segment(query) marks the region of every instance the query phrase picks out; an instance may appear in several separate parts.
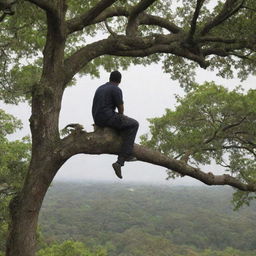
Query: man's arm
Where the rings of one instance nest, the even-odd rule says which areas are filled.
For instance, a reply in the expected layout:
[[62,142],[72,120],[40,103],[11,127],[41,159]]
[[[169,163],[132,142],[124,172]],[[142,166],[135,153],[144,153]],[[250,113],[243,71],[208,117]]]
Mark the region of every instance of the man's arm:
[[117,106],[118,112],[119,114],[123,114],[124,112],[124,104],[119,105]]
[[124,112],[124,105],[122,93],[121,89],[116,86],[113,86],[112,89],[112,97],[114,105],[117,107],[118,111],[119,114],[123,114]]

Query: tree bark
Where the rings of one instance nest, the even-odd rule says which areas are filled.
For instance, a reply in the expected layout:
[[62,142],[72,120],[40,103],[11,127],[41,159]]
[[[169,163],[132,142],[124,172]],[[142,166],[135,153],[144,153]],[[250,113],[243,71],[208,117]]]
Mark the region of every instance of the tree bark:
[[47,42],[44,51],[44,66],[40,83],[33,86],[32,97],[32,114],[30,118],[30,126],[32,137],[32,153],[30,165],[22,191],[14,198],[10,204],[10,211],[11,221],[7,243],[6,256],[34,256],[36,251],[36,232],[39,213],[45,195],[55,175],[63,163],[62,160],[56,152],[56,147],[60,142],[59,129],[58,124],[62,98],[65,85],[63,76],[65,37],[65,28],[62,26],[56,27],[56,22],[61,23],[61,18],[48,13],[48,27]]
[[[63,163],[62,159],[60,157],[56,152],[56,147],[60,142],[58,124],[61,102],[62,94],[62,90],[53,90],[53,88],[47,79],[42,79],[45,81],[38,85],[35,89],[32,102],[32,114],[30,120],[30,124],[32,135],[32,155],[29,169],[21,192],[14,198],[10,204],[10,210],[11,222],[9,230],[9,236],[7,244],[6,256],[34,256],[36,251],[36,232],[39,212],[45,195],[56,173]],[[58,82],[56,76],[55,77],[54,82]],[[62,88],[61,84],[58,88]]]
[[[29,177],[26,181],[23,191],[13,199],[10,205],[11,223],[9,230],[9,236],[6,253],[7,256],[34,256],[36,251],[36,232],[39,212],[46,192],[55,174],[60,167],[53,158],[49,156],[54,152],[42,152],[40,149],[41,161],[32,163],[29,172],[30,173]],[[35,157],[37,161],[39,157]]]

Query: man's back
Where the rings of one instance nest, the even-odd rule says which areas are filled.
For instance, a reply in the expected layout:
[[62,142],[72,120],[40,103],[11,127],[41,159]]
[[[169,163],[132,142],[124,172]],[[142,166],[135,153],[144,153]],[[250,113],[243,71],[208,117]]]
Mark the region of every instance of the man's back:
[[107,83],[102,85],[96,90],[93,101],[92,112],[93,117],[95,124],[102,125],[104,126],[105,121],[110,119],[114,114],[115,112],[115,108],[120,105],[123,104],[122,92],[120,88],[110,82]]
[[[125,115],[124,114],[124,110],[122,92],[118,85],[120,84],[122,76],[119,71],[113,71],[110,75],[109,82],[101,86],[96,90],[93,101],[92,112],[93,118],[96,125],[104,127],[109,127],[119,131],[121,135],[122,139],[121,147],[118,153],[118,158],[116,162],[112,164],[112,166],[118,178],[122,178],[121,168],[124,164],[125,161],[133,161],[137,159],[132,155],[133,146],[139,125],[137,121]],[[118,112],[114,112],[117,107]]]

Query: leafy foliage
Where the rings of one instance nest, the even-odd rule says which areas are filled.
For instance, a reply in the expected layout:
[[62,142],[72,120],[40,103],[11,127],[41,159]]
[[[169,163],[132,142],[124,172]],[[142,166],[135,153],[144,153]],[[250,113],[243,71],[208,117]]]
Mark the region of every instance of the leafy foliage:
[[[150,123],[150,135],[146,135],[142,136],[142,143],[159,151],[169,156],[188,161],[197,166],[200,164],[205,165],[214,162],[221,167],[224,167],[226,172],[230,172],[234,176],[247,183],[256,183],[256,178],[255,149],[256,145],[255,136],[256,110],[255,106],[256,94],[256,90],[250,90],[246,93],[242,92],[241,87],[231,91],[212,82],[207,82],[202,85],[194,85],[194,90],[186,95],[184,98],[177,97],[178,105],[175,110],[167,109],[165,115],[159,118],[155,118],[149,119]],[[176,176],[175,173],[169,172],[170,176]]]
[[40,53],[43,49],[45,42],[46,27],[44,14],[40,9],[35,6],[30,4],[26,1],[18,1],[15,15],[7,18],[0,23],[1,28],[0,33],[0,37],[1,41],[0,46],[1,53],[0,54],[0,70],[1,74],[0,79],[0,99],[8,103],[17,103],[18,101],[30,98],[31,90],[33,84],[39,81],[39,77],[41,73],[41,64],[39,64],[42,57]]
[[9,213],[8,212],[8,206],[9,202],[14,194],[21,188],[27,169],[30,156],[30,144],[28,138],[23,138],[20,142],[19,140],[13,141],[8,140],[7,136],[15,132],[15,130],[21,128],[21,122],[12,116],[6,113],[0,109],[0,172],[0,250],[4,248]]
[[23,141],[9,141],[6,136],[14,133],[16,129],[21,128],[21,122],[12,116],[6,113],[2,110],[0,110],[0,148],[1,152],[0,159],[0,184],[6,184],[8,187],[8,189],[15,191],[20,188],[22,181],[24,177],[24,172],[26,171],[28,163],[30,156],[30,148],[29,139],[26,137],[21,140]]

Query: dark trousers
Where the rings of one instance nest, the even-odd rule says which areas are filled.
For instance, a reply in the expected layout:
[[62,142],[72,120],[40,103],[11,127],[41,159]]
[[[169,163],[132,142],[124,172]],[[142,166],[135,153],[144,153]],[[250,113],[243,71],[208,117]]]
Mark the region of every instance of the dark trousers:
[[121,114],[115,113],[115,115],[109,119],[105,122],[104,121],[104,126],[110,127],[115,129],[119,131],[122,137],[123,142],[122,143],[120,151],[118,157],[118,163],[119,163],[123,166],[126,159],[131,156],[135,139],[138,130],[139,124],[136,120]]

